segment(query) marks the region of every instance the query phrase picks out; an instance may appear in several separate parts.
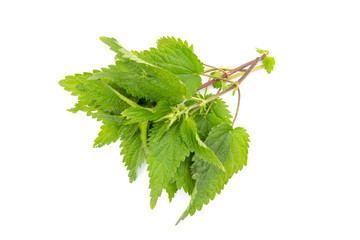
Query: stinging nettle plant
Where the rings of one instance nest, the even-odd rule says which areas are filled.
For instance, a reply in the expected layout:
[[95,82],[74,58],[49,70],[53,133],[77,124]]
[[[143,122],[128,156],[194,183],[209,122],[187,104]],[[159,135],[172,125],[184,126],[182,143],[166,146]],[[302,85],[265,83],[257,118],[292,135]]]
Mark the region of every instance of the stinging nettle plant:
[[[126,50],[114,38],[103,37],[99,38],[116,53],[115,64],[102,69],[66,77],[58,83],[73,95],[78,97],[78,102],[69,111],[74,113],[81,111],[103,123],[100,132],[94,142],[94,147],[100,147],[121,140],[120,146],[124,164],[129,172],[129,179],[132,183],[137,177],[137,170],[144,163],[148,163],[150,196],[150,208],[154,208],[164,189],[168,194],[170,202],[179,188],[192,196],[189,205],[176,224],[198,210],[215,198],[221,191],[230,178],[247,164],[249,136],[243,127],[233,127],[237,116],[240,100],[240,90],[239,86],[250,73],[264,68],[270,74],[276,62],[267,50],[257,49],[260,56],[234,69],[210,66],[203,64],[194,53],[193,46],[184,41],[171,37],[162,37],[157,42],[157,47],[140,52]],[[220,96],[229,92],[235,93],[239,93],[236,114],[233,118]],[[218,90],[216,94],[206,94],[210,85]],[[201,76],[209,78],[207,82],[203,83]]]

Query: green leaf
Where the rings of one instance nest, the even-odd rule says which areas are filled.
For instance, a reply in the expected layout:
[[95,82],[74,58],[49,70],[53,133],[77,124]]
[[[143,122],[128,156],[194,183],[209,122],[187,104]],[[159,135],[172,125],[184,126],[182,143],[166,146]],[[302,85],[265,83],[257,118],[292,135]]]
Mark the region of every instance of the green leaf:
[[264,53],[267,55],[269,55],[269,51],[268,50],[264,50],[262,49],[256,48],[256,51],[261,54],[265,54]]
[[99,114],[98,116],[101,120],[106,121],[111,121],[123,124],[124,123],[126,123],[125,119],[123,118],[125,117],[113,115],[101,114]]
[[169,182],[174,176],[181,162],[184,161],[186,156],[189,156],[190,151],[186,144],[182,139],[180,133],[180,122],[175,122],[169,129],[156,143],[152,140],[157,134],[161,126],[157,125],[152,128],[150,132],[149,141],[149,151],[150,153],[147,162],[149,164],[148,168],[150,180],[150,184],[149,186],[151,190],[150,194],[151,198],[150,205],[152,209],[155,207],[158,197],[161,196],[162,190],[166,187]]
[[[233,122],[229,119],[233,118],[228,109],[227,110],[228,106],[220,97],[214,100],[214,102],[211,107],[209,112],[214,114],[224,122],[228,123],[232,123]],[[205,97],[208,98],[213,95],[210,94]],[[211,105],[210,101],[207,105],[208,107]]]
[[120,147],[122,148],[121,155],[123,155],[123,161],[129,172],[128,177],[129,175],[129,181],[132,182],[136,180],[137,176],[137,171],[145,161],[147,156],[147,150],[141,136],[141,130],[138,124],[133,124],[131,125],[123,125],[121,128],[121,142]]
[[203,114],[199,114],[194,117],[200,138],[204,141],[207,137],[211,129],[216,126],[222,123],[223,122],[222,119],[217,117],[214,113],[208,113],[207,115]]
[[265,70],[269,73],[271,73],[274,67],[275,63],[275,59],[272,57],[268,56],[266,57],[262,59],[264,60],[262,60]]
[[201,210],[203,205],[208,203],[215,198],[216,194],[219,194],[233,174],[237,173],[244,166],[247,164],[247,158],[249,137],[245,130],[245,129],[239,127],[234,129],[228,124],[224,123],[211,130],[209,136],[205,142],[210,149],[212,149],[224,166],[226,170],[225,172],[222,171],[217,167],[205,162],[198,158],[194,158],[194,163],[192,167],[195,174],[196,182],[194,190],[191,197],[190,204],[178,221],[177,224],[187,216],[188,214],[193,215],[196,210]]
[[116,58],[117,59],[127,59],[136,62],[144,64],[149,64],[139,58],[131,52],[127,50],[121,45],[118,42],[115,38],[103,37],[105,36],[101,37],[100,36],[100,40],[109,46],[111,50],[117,53]]
[[192,93],[196,92],[201,85],[202,81],[199,74],[203,73],[204,69],[203,64],[198,58],[193,51],[193,46],[189,46],[187,42],[173,37],[163,37],[157,41],[157,48],[153,48],[140,52],[134,52],[138,57],[152,64],[160,67],[172,73],[178,77],[187,87],[190,91]]
[[116,57],[118,59],[115,66],[110,64],[109,68],[103,68],[101,72],[95,74],[91,79],[110,78],[120,86],[127,90],[127,92],[134,96],[143,98],[157,102],[161,100],[166,101],[173,105],[182,102],[184,98],[189,99],[191,94],[185,85],[180,80],[177,76],[162,68],[154,65],[143,60],[138,57],[133,53],[128,51],[124,48],[113,38],[101,37],[102,41],[110,46],[110,49],[118,53]]
[[148,140],[154,143],[158,141],[158,140],[162,138],[162,137],[171,126],[170,123],[170,121],[162,121],[153,124],[152,135],[151,139]]
[[[68,110],[74,113],[79,111],[83,111],[92,116],[96,117],[100,114],[120,115],[129,105],[117,96],[116,92],[125,95],[129,98],[134,99],[127,95],[125,91],[122,89],[115,83],[108,79],[100,80],[87,80],[94,75],[92,73],[84,73],[82,74],[76,74],[72,76],[66,76],[65,79],[59,81],[59,84],[64,87],[65,90],[71,92],[71,94],[78,97],[78,102],[75,107]],[[112,90],[104,86],[105,83],[112,88]],[[100,71],[94,70],[94,74],[98,73]]]
[[170,106],[167,102],[162,101],[158,102],[158,103],[155,108],[134,107],[129,108],[125,110],[122,114],[124,116],[128,118],[133,120],[144,121],[154,121],[159,119],[163,117],[172,112],[172,110]]
[[266,58],[265,56],[262,61],[265,69],[268,73],[271,73],[275,64],[275,60],[274,57],[269,56],[269,52],[268,50],[258,49],[257,47],[257,52],[261,54],[266,54]]
[[165,70],[148,64],[126,60],[116,61],[116,65],[110,65],[109,68],[103,68],[101,72],[95,74],[91,79],[108,78],[112,80],[127,91],[130,94],[134,96],[157,102],[160,101],[165,101],[173,105],[174,105],[183,101],[185,96],[187,99],[191,97],[189,90],[185,87],[175,75]]
[[193,154],[188,157],[186,157],[185,161],[182,161],[176,172],[176,173],[173,178],[176,183],[177,188],[179,189],[183,188],[183,189],[186,193],[191,194],[193,190],[195,182],[192,176],[191,170],[192,160]]
[[[222,81],[218,81],[214,83],[213,82],[212,86],[217,89],[223,86],[224,82]],[[217,77],[220,77],[218,78],[222,77],[223,73],[219,71],[213,71],[215,72],[211,72],[210,75]],[[209,80],[211,80],[210,78]]]
[[176,182],[173,182],[169,183],[166,187],[166,191],[168,194],[169,202],[171,202],[174,197],[176,192],[177,192],[178,188],[177,187]]
[[94,144],[93,147],[95,147],[99,148],[105,145],[115,142],[120,138],[121,132],[122,131],[121,127],[124,121],[125,120],[119,121],[113,121],[103,118],[103,125],[101,126],[101,130],[98,134],[98,137],[94,140]]
[[203,160],[204,161],[211,163],[218,167],[224,171],[225,170],[223,165],[222,164],[216,156],[202,141],[199,137],[197,133],[197,130],[195,121],[191,118],[186,118],[188,119],[184,119],[180,127],[180,131],[182,139],[183,139],[190,149],[191,151],[195,152],[195,156]]

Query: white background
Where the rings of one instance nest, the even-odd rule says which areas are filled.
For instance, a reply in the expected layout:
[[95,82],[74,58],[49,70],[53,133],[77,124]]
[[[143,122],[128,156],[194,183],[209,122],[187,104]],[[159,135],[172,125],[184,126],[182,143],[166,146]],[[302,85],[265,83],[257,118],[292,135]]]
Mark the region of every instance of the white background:
[[[359,58],[359,8],[356,1],[183,1],[2,1],[0,5],[0,65],[1,75],[0,96],[1,102],[0,149],[0,239],[185,239],[339,239],[360,239],[360,175]],[[126,49],[141,50],[155,46],[156,40],[163,35],[176,36],[189,41],[202,61],[211,65],[235,67],[256,57],[255,47],[269,49],[276,60],[275,70],[269,76],[264,70],[251,74],[242,85],[242,97],[239,117],[235,125],[247,128],[251,138],[248,166],[232,178],[220,195],[202,210],[174,227],[176,221],[188,204],[189,198],[180,192],[170,205],[164,193],[154,210],[150,210],[147,172],[144,166],[136,183],[130,184],[119,153],[118,143],[99,149],[93,149],[92,144],[101,124],[82,114],[72,114],[64,110],[73,106],[76,99],[58,85],[58,81],[67,75],[99,68],[112,63],[114,54],[98,39],[101,35],[115,37]],[[229,96],[227,100],[234,114],[236,99]]]

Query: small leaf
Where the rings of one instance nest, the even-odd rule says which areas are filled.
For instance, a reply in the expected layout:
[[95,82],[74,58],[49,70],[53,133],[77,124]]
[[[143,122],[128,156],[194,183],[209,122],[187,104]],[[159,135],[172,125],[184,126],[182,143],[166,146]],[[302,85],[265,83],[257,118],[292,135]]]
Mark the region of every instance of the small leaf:
[[262,49],[256,48],[256,51],[261,54],[265,54],[264,53],[267,55],[269,55],[269,51],[268,50],[264,50]]
[[269,73],[271,73],[274,67],[275,63],[275,59],[272,57],[268,57],[270,56],[266,57],[262,60],[265,70]]
[[[222,87],[223,83],[223,81],[218,81],[214,83],[213,82],[212,86],[217,89],[221,87]],[[223,73],[219,71],[213,71],[215,72],[211,72],[210,75],[217,77],[221,77]],[[214,78],[212,79],[216,79],[218,78]],[[210,78],[209,80],[211,80]]]

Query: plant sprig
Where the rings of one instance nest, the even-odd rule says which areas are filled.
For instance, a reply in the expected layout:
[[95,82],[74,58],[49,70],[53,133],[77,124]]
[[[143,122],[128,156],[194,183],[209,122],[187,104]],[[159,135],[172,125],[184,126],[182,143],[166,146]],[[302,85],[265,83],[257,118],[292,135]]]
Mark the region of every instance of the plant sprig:
[[[94,142],[94,147],[100,147],[121,140],[120,145],[124,163],[129,172],[130,183],[137,179],[137,169],[146,162],[148,164],[150,196],[150,207],[154,208],[163,191],[167,191],[170,202],[178,190],[182,189],[191,196],[190,204],[177,222],[201,209],[221,191],[230,178],[247,164],[249,136],[244,128],[233,126],[238,114],[240,102],[240,85],[250,73],[264,68],[270,74],[276,62],[267,50],[256,49],[262,55],[235,68],[216,67],[202,63],[193,51],[193,46],[184,41],[171,37],[162,37],[157,42],[157,48],[143,51],[128,51],[113,38],[101,37],[100,39],[116,53],[115,64],[102,69],[66,77],[58,83],[73,95],[78,97],[78,102],[69,111],[74,113],[81,111],[103,123],[100,132]],[[220,97],[231,91],[238,92],[238,98],[235,117],[232,117],[225,102]],[[212,86],[219,89],[216,94],[207,94],[207,89]],[[209,79],[202,84],[202,77]]]

